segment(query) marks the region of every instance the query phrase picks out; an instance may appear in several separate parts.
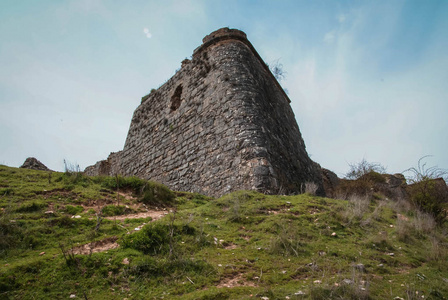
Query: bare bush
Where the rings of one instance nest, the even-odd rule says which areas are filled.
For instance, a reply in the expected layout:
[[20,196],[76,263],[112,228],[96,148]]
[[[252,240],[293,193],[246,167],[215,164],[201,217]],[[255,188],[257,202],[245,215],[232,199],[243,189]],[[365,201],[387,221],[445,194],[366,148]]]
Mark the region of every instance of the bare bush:
[[413,226],[418,234],[428,234],[433,232],[433,231],[436,227],[436,222],[433,216],[427,213],[422,212],[418,210],[417,210],[413,219]]
[[312,195],[316,195],[316,193],[318,189],[318,185],[313,182],[307,182],[304,184],[302,184],[302,189],[304,192],[304,193]]
[[374,172],[382,174],[386,172],[386,168],[380,164],[375,162],[372,163],[367,161],[364,157],[360,162],[356,163],[349,163],[349,166],[350,170],[344,175],[348,179],[358,179],[362,177],[364,175]]
[[427,167],[427,163],[423,161],[429,157],[432,157],[432,155],[428,155],[421,157],[418,161],[417,167],[412,167],[402,172],[404,173],[408,173],[407,180],[411,183],[418,183],[424,181],[433,179],[442,178],[447,182],[448,180],[448,170],[439,168],[436,166]]
[[380,201],[376,207],[372,214],[372,218],[376,220],[380,220],[381,218],[381,213],[383,209],[383,207],[385,207],[387,203],[384,201]]
[[356,219],[360,220],[365,214],[369,211],[370,199],[368,195],[362,195],[364,196],[354,194],[349,196],[348,200],[349,204],[347,208],[344,213],[344,217],[349,221]]
[[410,210],[411,212],[412,207],[411,203],[407,200],[406,199],[401,197],[402,198],[398,198],[397,201],[394,202],[391,207],[395,212],[402,213],[409,213]]
[[403,242],[408,242],[410,239],[412,235],[412,230],[411,226],[409,222],[402,218],[398,218],[396,224],[395,223],[395,228],[397,235],[398,239]]
[[440,240],[437,237],[433,236],[430,238],[429,253],[429,259],[435,261],[443,261],[447,258],[448,254],[448,251],[446,246],[442,244]]

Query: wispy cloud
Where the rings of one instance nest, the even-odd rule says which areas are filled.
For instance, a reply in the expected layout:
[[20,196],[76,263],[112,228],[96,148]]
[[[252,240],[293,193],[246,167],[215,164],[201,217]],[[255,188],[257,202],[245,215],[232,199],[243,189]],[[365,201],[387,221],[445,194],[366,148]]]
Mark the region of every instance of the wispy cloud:
[[[392,172],[401,172],[425,154],[432,154],[440,159],[444,158],[443,146],[435,147],[440,141],[448,124],[442,113],[448,110],[448,104],[443,100],[447,90],[441,79],[447,77],[448,58],[426,56],[423,62],[411,62],[406,70],[396,70],[392,73],[387,69],[378,64],[387,52],[388,46],[396,31],[396,11],[391,11],[377,27],[372,28],[372,18],[367,9],[354,11],[336,18],[340,23],[323,35],[323,41],[332,47],[322,47],[318,44],[311,48],[303,49],[300,60],[289,66],[289,78],[285,85],[290,92],[293,107],[309,151],[315,160],[323,165],[340,173],[346,168],[346,161],[350,162],[364,157],[369,160],[382,162]],[[435,128],[432,122],[420,123],[427,115],[438,122]],[[336,159],[323,149],[331,149],[340,156]]]
[[336,35],[335,31],[333,30],[334,31],[327,32],[324,36],[323,41],[326,43],[330,43],[334,42]]

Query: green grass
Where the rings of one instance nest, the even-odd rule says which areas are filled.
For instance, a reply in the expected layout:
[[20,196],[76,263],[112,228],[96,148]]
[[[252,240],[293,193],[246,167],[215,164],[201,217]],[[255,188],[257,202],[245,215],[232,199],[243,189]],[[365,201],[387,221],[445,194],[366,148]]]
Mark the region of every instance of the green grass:
[[[117,177],[87,177],[81,174],[51,173],[50,178],[47,172],[19,169],[0,166],[0,299],[60,299],[75,294],[77,298],[98,299],[245,299],[266,297],[270,299],[365,299],[416,299],[416,292],[425,299],[448,299],[448,226],[432,224],[429,216],[406,208],[404,204],[377,195],[373,200],[353,197],[348,200],[336,200],[303,194],[294,196],[270,196],[251,191],[240,191],[215,199],[196,194],[176,192],[136,178],[118,178],[120,191],[134,194],[132,199],[119,196],[117,205]],[[126,205],[143,205],[165,207],[168,214],[160,220],[152,222],[150,218],[119,221],[103,219],[98,231],[96,215],[86,208],[100,206],[107,215],[127,214]],[[103,252],[85,255],[75,254],[70,250],[90,242],[101,241],[107,238],[116,238],[121,247]],[[149,223],[138,231],[131,231],[144,223]],[[144,195],[153,186],[150,196]]]

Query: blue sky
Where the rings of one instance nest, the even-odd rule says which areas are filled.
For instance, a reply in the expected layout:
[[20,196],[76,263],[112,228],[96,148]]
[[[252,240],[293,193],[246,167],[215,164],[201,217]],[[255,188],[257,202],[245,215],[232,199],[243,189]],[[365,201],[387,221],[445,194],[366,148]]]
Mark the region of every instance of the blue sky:
[[133,111],[139,104],[142,97],[172,76],[184,58],[189,57],[205,35],[221,27],[242,29],[267,64],[279,60],[287,74],[281,83],[287,91],[311,159],[341,175],[348,170],[348,164],[362,159],[383,164],[390,173],[400,172],[416,164],[420,156],[433,155],[427,163],[448,169],[448,98],[448,1],[250,1],[115,1],[97,0],[51,1],[1,0],[0,9],[0,163],[19,167],[28,156],[35,156],[53,170],[63,170],[63,159],[79,164],[83,168],[123,148]]

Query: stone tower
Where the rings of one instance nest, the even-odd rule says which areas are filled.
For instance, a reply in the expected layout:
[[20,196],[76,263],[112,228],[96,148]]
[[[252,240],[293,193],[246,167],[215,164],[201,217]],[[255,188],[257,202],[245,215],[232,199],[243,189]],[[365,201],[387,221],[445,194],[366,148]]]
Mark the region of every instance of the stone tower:
[[290,105],[290,100],[243,32],[235,29],[222,28],[205,37],[201,46],[194,50],[191,60],[183,60],[181,69],[170,79],[158,89],[143,97],[141,103],[134,112],[124,149],[110,155],[108,159],[87,168],[85,172],[90,175],[134,175],[162,183],[174,190],[196,192],[213,196],[219,196],[235,190],[248,189],[272,194],[297,192],[305,182],[314,182],[319,186],[318,193],[323,194],[321,167],[310,159]]

